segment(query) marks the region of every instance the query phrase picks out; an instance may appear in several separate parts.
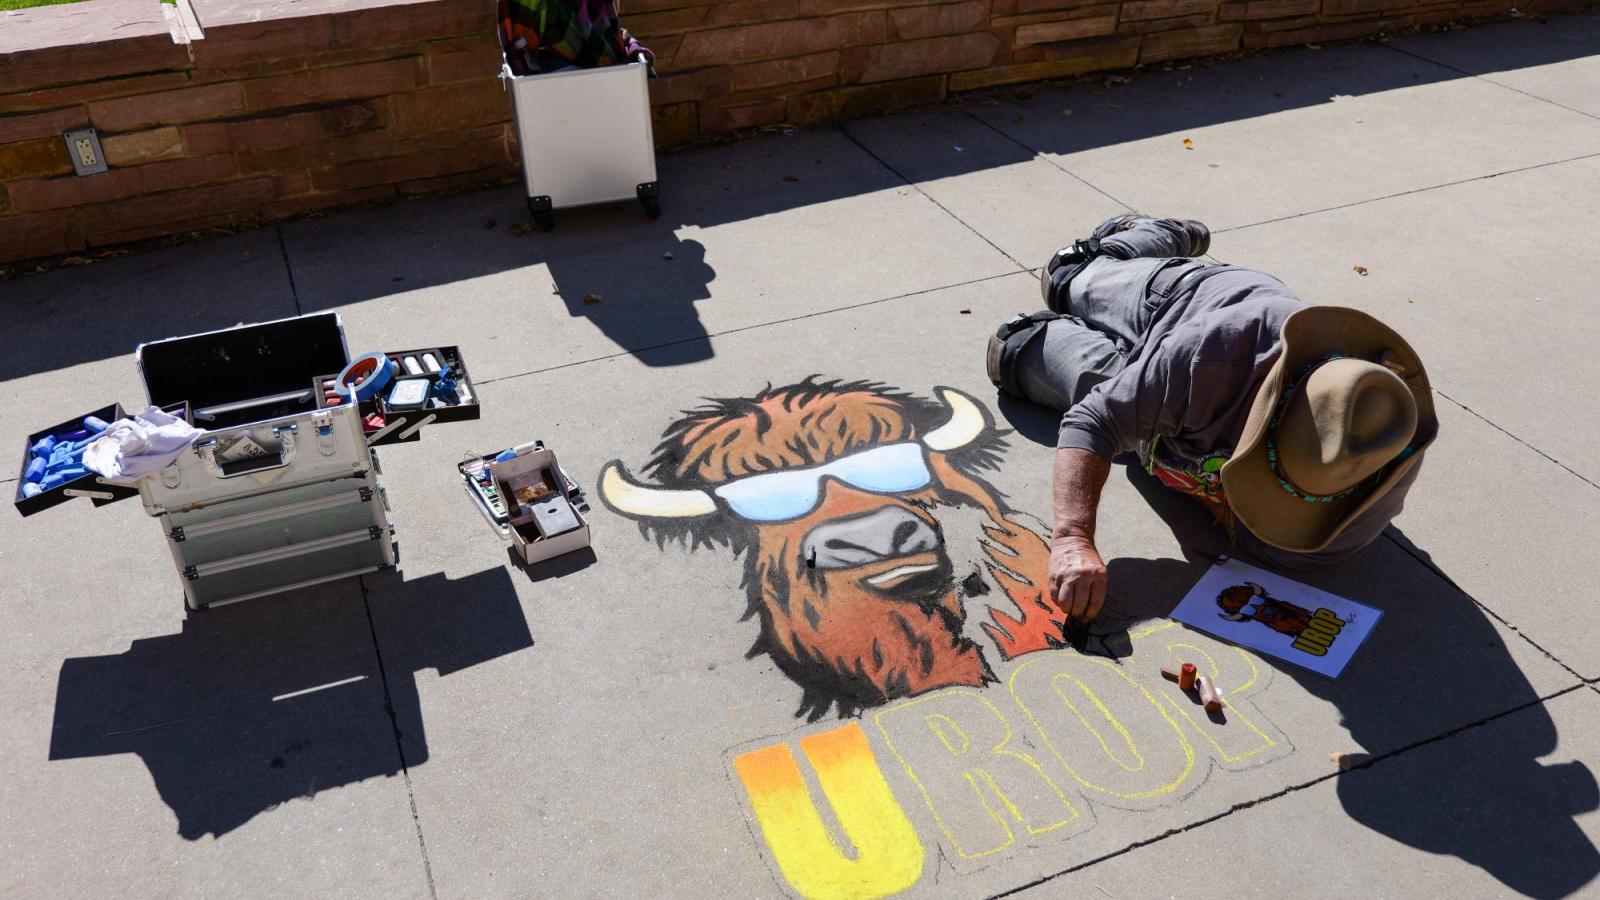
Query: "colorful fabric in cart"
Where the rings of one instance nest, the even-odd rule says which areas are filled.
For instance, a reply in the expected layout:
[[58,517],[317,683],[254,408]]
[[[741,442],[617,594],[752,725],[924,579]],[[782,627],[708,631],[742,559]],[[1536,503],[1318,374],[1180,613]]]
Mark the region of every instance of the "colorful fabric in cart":
[[628,62],[642,56],[646,64],[653,66],[655,56],[621,26],[612,0],[499,0],[501,38],[507,61],[515,75],[532,75],[572,67],[596,67]]

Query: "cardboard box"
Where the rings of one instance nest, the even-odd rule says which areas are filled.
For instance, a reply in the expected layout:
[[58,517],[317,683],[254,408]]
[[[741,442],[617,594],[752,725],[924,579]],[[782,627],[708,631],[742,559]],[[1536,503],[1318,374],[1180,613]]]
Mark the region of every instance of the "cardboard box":
[[[539,442],[512,447],[515,455],[500,461],[497,454],[462,463],[459,467],[469,490],[491,524],[508,540],[525,563],[535,563],[590,546],[590,526],[577,505],[581,492],[575,490],[558,463],[554,452]],[[492,505],[474,484],[476,464],[481,464],[501,501]],[[541,530],[541,522],[560,528],[559,533],[545,534]]]

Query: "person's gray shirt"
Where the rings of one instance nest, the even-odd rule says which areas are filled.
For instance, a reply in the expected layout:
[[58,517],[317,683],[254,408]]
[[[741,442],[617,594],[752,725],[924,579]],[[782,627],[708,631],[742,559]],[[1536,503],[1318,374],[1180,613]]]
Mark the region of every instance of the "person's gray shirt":
[[[1062,416],[1057,448],[1080,448],[1109,459],[1121,453],[1136,452],[1147,467],[1154,451],[1160,462],[1179,468],[1199,467],[1208,455],[1233,449],[1240,438],[1256,391],[1279,356],[1281,327],[1290,314],[1306,305],[1279,280],[1259,271],[1233,266],[1210,266],[1186,279],[1143,336],[1130,349],[1124,369],[1093,389]],[[1269,546],[1241,527],[1237,535],[1240,547],[1268,561],[1288,566],[1334,561],[1350,556],[1371,542],[1400,510],[1420,464],[1350,525],[1329,546],[1314,554],[1292,553]]]

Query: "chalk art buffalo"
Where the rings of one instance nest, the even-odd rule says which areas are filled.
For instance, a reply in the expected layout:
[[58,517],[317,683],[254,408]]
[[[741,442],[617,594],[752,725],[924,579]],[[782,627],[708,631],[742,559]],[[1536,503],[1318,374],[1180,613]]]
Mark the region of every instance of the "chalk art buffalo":
[[691,548],[723,546],[744,557],[747,619],[758,616],[761,630],[749,656],[765,653],[804,690],[798,714],[817,720],[835,706],[841,716],[896,698],[954,685],[980,686],[995,680],[981,646],[962,635],[966,612],[935,512],[944,506],[974,506],[986,513],[982,549],[989,576],[1020,611],[1020,619],[992,607],[982,626],[1004,658],[1063,644],[1064,615],[1043,595],[1049,548],[1038,532],[1019,523],[998,492],[979,476],[997,465],[1007,444],[982,406],[958,390],[939,388],[933,401],[872,382],[823,380],[815,375],[798,383],[762,390],[753,396],[710,400],[671,425],[643,470],[655,484],[640,483],[616,460],[602,472],[599,494],[611,509],[635,519],[660,546],[679,540]]

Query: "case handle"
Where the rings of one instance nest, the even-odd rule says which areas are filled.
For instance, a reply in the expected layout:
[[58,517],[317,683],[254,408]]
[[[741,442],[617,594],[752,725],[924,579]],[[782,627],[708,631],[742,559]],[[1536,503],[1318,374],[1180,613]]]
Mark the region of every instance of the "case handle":
[[293,463],[297,454],[296,438],[297,426],[291,422],[273,427],[272,432],[280,441],[279,452],[241,460],[219,462],[216,457],[218,439],[212,438],[197,443],[194,448],[215,478],[224,479],[287,467]]

